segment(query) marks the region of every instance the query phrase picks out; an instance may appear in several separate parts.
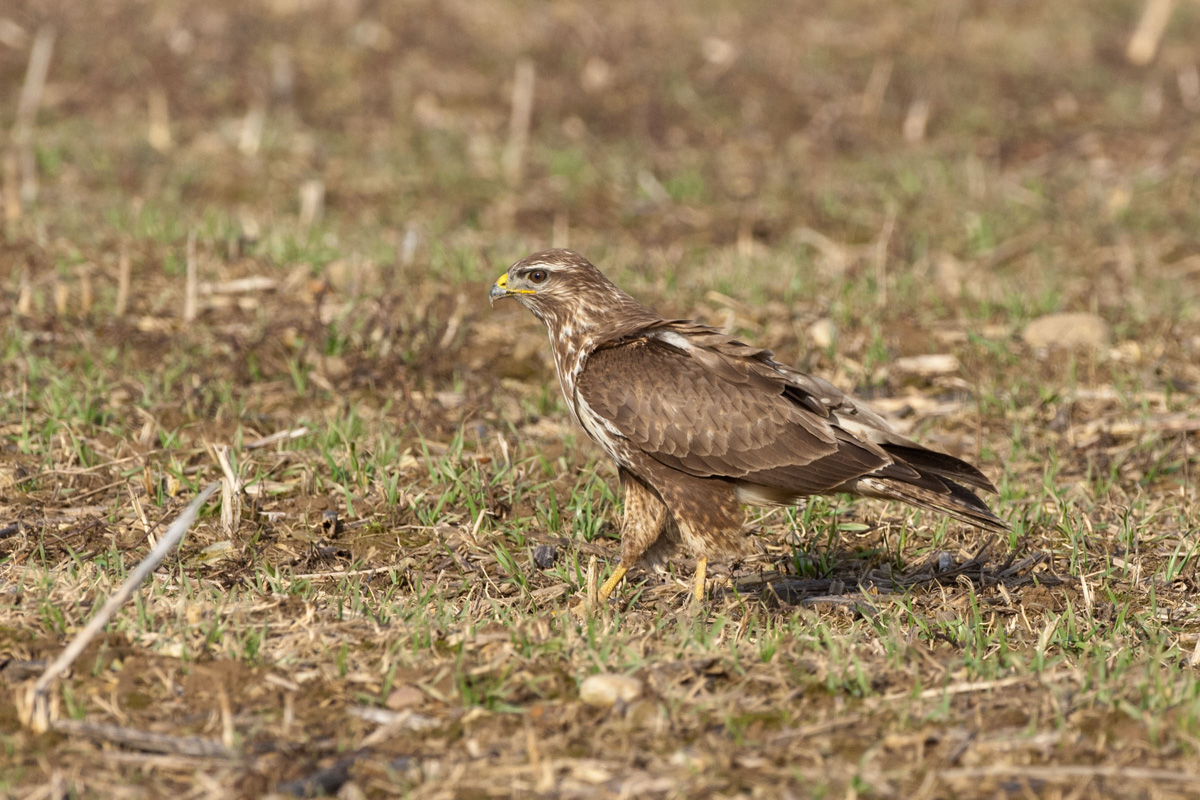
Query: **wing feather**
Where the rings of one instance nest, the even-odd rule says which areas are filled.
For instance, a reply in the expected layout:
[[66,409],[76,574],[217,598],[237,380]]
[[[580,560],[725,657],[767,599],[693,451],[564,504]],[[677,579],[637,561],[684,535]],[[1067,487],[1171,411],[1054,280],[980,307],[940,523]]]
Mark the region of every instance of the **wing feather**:
[[590,355],[575,387],[580,403],[644,455],[666,467],[695,477],[733,480],[741,495],[754,502],[789,503],[803,496],[841,491],[894,499],[937,510],[992,530],[1006,528],[967,487],[995,491],[990,481],[975,468],[951,456],[927,450],[896,433],[883,418],[822,379],[800,373],[775,362],[770,352],[745,345],[715,330],[693,323],[663,320],[596,350]]
[[703,342],[662,340],[649,335],[599,349],[590,356],[575,389],[593,412],[603,417],[633,445],[665,465],[698,477],[726,477],[808,494],[826,491],[887,464],[891,460],[878,446],[858,440],[831,425],[831,421],[787,396],[788,383],[780,377],[773,380],[749,359],[764,351],[747,347],[733,356]]

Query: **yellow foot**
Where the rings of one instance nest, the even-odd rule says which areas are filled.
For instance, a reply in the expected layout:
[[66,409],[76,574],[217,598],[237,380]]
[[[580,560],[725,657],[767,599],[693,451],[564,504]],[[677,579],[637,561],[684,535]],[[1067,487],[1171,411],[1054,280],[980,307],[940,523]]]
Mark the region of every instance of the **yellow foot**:
[[705,594],[705,586],[707,566],[707,557],[701,557],[697,561],[694,579],[692,602],[694,608],[698,608],[702,605]]
[[587,620],[607,602],[629,569],[619,564],[611,575],[603,584],[597,588],[596,583],[596,560],[594,556],[589,564],[587,585],[585,589],[585,596],[577,603],[569,607],[570,613],[577,619],[581,621]]
[[629,569],[624,564],[618,564],[615,570],[599,589],[598,597],[598,601],[602,603],[606,602],[612,594]]

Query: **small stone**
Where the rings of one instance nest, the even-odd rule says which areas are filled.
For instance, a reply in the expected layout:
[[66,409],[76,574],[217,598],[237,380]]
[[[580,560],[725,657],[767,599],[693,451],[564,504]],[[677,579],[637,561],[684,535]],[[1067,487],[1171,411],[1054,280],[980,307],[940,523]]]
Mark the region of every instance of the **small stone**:
[[414,686],[403,685],[393,689],[386,698],[385,705],[388,709],[399,710],[421,705],[425,699],[425,694]]
[[553,566],[557,558],[558,552],[556,547],[552,545],[538,545],[533,552],[533,559],[537,567],[541,569],[548,569]]
[[634,677],[612,674],[603,673],[590,676],[580,684],[580,699],[586,704],[600,708],[607,708],[616,704],[618,700],[627,703],[639,697],[642,691],[642,682]]
[[925,377],[957,373],[960,369],[960,362],[954,354],[928,354],[915,356],[897,358],[891,366],[898,371]]
[[832,319],[828,318],[821,318],[810,325],[808,329],[808,336],[814,348],[821,350],[827,350],[833,345],[836,340],[836,327]]
[[1110,336],[1109,326],[1103,319],[1091,313],[1077,312],[1049,314],[1038,318],[1029,323],[1021,337],[1030,348],[1050,348],[1054,347],[1069,348],[1081,347],[1098,349],[1108,343]]

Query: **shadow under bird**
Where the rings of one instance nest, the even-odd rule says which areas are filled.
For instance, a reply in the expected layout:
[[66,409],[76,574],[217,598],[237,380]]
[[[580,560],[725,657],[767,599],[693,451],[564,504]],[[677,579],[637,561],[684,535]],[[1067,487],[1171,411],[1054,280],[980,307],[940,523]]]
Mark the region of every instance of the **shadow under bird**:
[[616,463],[624,494],[620,565],[599,590],[606,601],[631,566],[661,564],[682,548],[698,558],[692,598],[702,600],[708,560],[738,558],[749,552],[741,504],[792,505],[805,496],[841,493],[894,500],[943,513],[984,529],[1002,531],[1008,528],[971,489],[995,493],[995,487],[978,469],[957,458],[928,449],[898,434],[881,416],[822,379],[801,373],[774,360],[772,352],[746,344],[694,320],[666,320],[612,283],[584,257],[570,250],[552,249],[515,262],[491,287],[489,301],[513,296],[547,326],[560,385],[573,417]]

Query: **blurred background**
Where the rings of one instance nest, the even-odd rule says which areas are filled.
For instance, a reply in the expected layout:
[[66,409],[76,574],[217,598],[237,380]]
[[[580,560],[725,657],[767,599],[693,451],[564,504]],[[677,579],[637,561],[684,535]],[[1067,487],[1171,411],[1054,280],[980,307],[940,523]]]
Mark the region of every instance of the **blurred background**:
[[[1013,270],[1036,263],[1043,279],[1019,288],[1036,303],[1078,303],[1101,308],[1141,302],[1136,279],[1145,263],[1173,265],[1161,278],[1196,280],[1200,6],[1166,3],[1166,28],[1131,59],[1130,44],[1143,12],[1141,0],[1055,3],[993,2],[685,3],[368,2],[360,0],[183,3],[102,1],[86,3],[13,0],[0,15],[0,124],[14,132],[26,124],[33,165],[10,144],[6,164],[6,213],[11,241],[26,236],[47,247],[66,234],[86,249],[53,260],[99,259],[118,234],[144,243],[146,260],[195,229],[204,242],[245,240],[249,254],[318,266],[354,253],[380,261],[405,257],[437,265],[439,251],[470,251],[501,260],[553,242],[601,254],[627,247],[674,271],[720,247],[751,257],[761,248],[860,261],[855,246],[882,244],[889,269],[954,278],[945,258],[967,263],[957,276],[993,300],[1015,293]],[[43,37],[49,52],[44,88],[25,121],[15,119],[34,44]]]
[[[1200,350],[1196,307],[1200,281],[1200,6],[1193,2],[992,2],[684,3],[367,2],[359,0],[183,3],[149,2],[17,2],[0,13],[0,126],[10,131],[4,157],[5,246],[0,258],[5,303],[28,319],[100,321],[102,337],[132,328],[161,340],[182,321],[256,321],[232,348],[259,358],[265,374],[284,374],[289,360],[325,366],[318,342],[338,339],[365,357],[356,369],[463,382],[468,375],[545,378],[548,366],[535,322],[509,308],[483,316],[486,285],[510,261],[552,244],[580,249],[632,291],[673,314],[693,314],[764,339],[803,367],[839,371],[848,385],[884,385],[887,359],[945,349],[966,334],[1036,349],[1067,341],[1135,371],[1138,381],[1195,382]],[[254,309],[300,288],[302,305]],[[1028,323],[1061,310],[1078,313],[1029,330]],[[333,299],[385,298],[371,310]],[[990,390],[982,367],[971,383]],[[268,339],[293,343],[277,354]],[[835,342],[843,362],[825,358]]]
[[[207,770],[221,788],[251,797],[326,766],[346,780],[347,752],[365,786],[439,797],[451,777],[466,798],[489,793],[698,797],[718,780],[731,797],[786,784],[797,796],[934,797],[936,775],[973,797],[986,765],[1000,795],[1037,793],[1019,780],[1080,781],[1072,797],[1112,797],[1113,765],[1138,765],[1148,796],[1182,797],[1197,784],[1197,482],[1200,459],[1200,4],[1191,0],[640,1],[6,0],[0,7],[0,584],[0,662],[49,658],[144,551],[156,528],[211,479],[227,482],[220,518],[206,511],[178,557],[112,625],[96,661],[67,680],[63,713],[136,727],[265,743]],[[541,325],[513,302],[488,309],[487,288],[510,262],[553,244],[580,250],[631,293],[669,316],[695,317],[773,349],[779,358],[855,391],[923,443],[978,463],[1001,490],[993,505],[1015,528],[1002,542],[895,505],[830,499],[748,515],[760,560],[714,580],[710,624],[679,616],[681,592],[669,576],[638,574],[623,604],[579,634],[568,607],[616,559],[619,501],[611,466],[567,417]],[[0,786],[66,785],[145,787],[146,797],[196,791],[193,763],[121,760],[75,736],[28,736],[0,691],[0,742],[15,764]],[[579,683],[601,668],[640,676],[651,689],[635,714],[584,707]],[[412,715],[379,727],[359,710]]]

